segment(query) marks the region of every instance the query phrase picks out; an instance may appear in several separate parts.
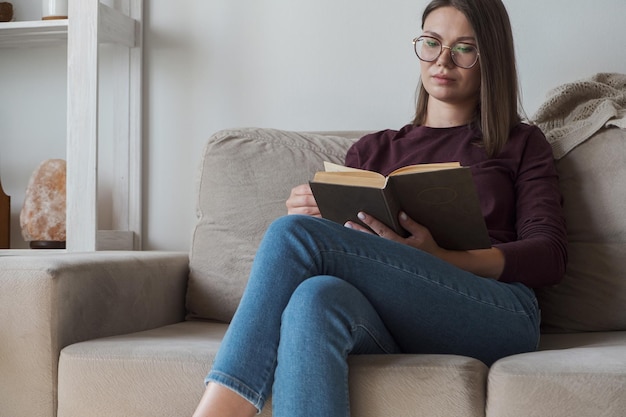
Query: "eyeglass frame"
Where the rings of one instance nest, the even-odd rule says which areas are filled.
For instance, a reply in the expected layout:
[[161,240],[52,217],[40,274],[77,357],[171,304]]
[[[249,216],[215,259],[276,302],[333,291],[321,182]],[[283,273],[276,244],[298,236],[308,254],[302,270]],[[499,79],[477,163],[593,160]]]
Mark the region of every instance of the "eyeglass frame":
[[[414,52],[418,58],[420,60],[424,62],[434,62],[439,59],[443,52],[444,48],[447,48],[450,52],[450,56],[452,61],[457,67],[465,69],[470,69],[474,67],[478,62],[480,57],[480,53],[477,46],[471,44],[466,42],[455,42],[452,46],[444,45],[441,40],[433,36],[421,35],[422,36],[415,37],[412,41],[414,48]],[[455,56],[453,51],[453,47],[460,43],[465,43],[474,46],[476,49],[476,58],[473,64],[467,67],[459,65],[455,60]],[[440,43],[440,50],[436,57],[431,60],[427,60],[420,57],[417,51],[417,42],[425,38],[433,39]]]

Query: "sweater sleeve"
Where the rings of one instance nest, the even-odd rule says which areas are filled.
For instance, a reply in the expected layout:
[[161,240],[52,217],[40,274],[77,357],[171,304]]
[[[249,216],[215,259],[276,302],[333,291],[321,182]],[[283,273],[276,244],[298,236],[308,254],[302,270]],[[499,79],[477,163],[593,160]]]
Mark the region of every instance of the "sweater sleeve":
[[493,245],[502,251],[505,257],[505,268],[499,279],[504,282],[521,282],[532,288],[547,286],[560,282],[564,274],[567,261],[567,233],[562,208],[562,200],[558,185],[558,177],[551,149],[540,130],[536,129],[527,140],[520,161],[515,182],[516,204],[515,202],[517,240]]
[[361,167],[360,166],[360,161],[358,152],[357,147],[358,142],[356,142],[349,148],[346,154],[345,159],[344,165],[348,167],[357,168]]

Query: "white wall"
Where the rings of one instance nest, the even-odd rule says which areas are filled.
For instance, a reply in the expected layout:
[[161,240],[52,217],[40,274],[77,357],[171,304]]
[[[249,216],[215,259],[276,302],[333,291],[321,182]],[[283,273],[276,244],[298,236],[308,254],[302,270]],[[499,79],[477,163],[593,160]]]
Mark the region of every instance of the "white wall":
[[[410,121],[419,66],[412,50],[411,39],[419,33],[421,12],[427,0],[179,0],[175,1],[145,0],[145,131],[144,249],[188,250],[195,217],[195,184],[200,154],[207,137],[217,130],[231,127],[258,126],[297,130],[378,129],[399,127]],[[531,116],[552,87],[602,72],[626,72],[625,24],[626,4],[623,0],[504,0],[513,23],[524,104]],[[0,50],[0,175],[4,189],[13,197],[14,244],[19,237],[19,212],[28,177],[42,159],[64,156],[65,114],[65,49]]]
[[[160,2],[148,0],[146,18],[146,97],[147,168],[145,246],[149,249],[188,249],[194,218],[194,184],[199,155],[206,138],[218,129],[243,126],[260,126],[300,130],[399,128],[411,118],[419,65],[412,51],[411,39],[418,34],[421,14],[427,0],[314,0],[300,1],[278,0],[228,0]],[[532,115],[544,99],[547,90],[562,83],[590,76],[597,72],[626,72],[626,24],[626,3],[622,0],[505,0],[514,28],[523,97],[527,113]]]

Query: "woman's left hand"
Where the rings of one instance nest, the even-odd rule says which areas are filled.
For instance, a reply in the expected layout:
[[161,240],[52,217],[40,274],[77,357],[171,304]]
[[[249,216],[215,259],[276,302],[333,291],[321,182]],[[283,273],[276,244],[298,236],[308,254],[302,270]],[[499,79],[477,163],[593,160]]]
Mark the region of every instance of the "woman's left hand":
[[411,246],[429,253],[460,268],[486,278],[498,279],[504,270],[505,260],[503,253],[496,247],[485,249],[462,251],[445,250],[436,243],[428,229],[408,217],[405,213],[401,212],[399,216],[400,225],[409,232],[409,236],[405,238],[398,235],[391,229],[377,219],[365,213],[358,214],[360,220],[372,229],[371,230],[355,222],[347,222],[345,226],[357,230],[378,235],[384,238]]
[[355,222],[347,222],[344,226],[357,230],[377,235],[384,238],[411,246],[437,256],[443,249],[437,245],[429,230],[409,217],[403,211],[399,215],[399,221],[401,226],[409,232],[409,236],[405,238],[397,234],[393,230],[377,219],[366,213],[360,212],[358,215],[359,219],[371,229],[369,229]]

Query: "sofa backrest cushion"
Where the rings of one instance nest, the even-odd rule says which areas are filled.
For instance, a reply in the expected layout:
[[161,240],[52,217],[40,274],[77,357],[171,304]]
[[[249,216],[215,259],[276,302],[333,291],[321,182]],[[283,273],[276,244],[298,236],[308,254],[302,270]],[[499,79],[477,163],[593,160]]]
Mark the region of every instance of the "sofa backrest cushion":
[[276,218],[286,214],[285,202],[293,186],[308,182],[315,172],[323,169],[323,160],[342,164],[347,150],[352,143],[366,132],[300,133],[269,129],[253,129],[222,130],[213,135],[206,145],[200,169],[197,210],[198,221],[193,234],[190,258],[190,273],[186,302],[188,319],[207,319],[229,322],[240,301],[257,247],[268,225]]
[[544,331],[597,331],[626,330],[626,129],[606,128],[598,132],[557,161],[568,231],[569,257],[565,278],[559,285],[537,291],[541,308]]

